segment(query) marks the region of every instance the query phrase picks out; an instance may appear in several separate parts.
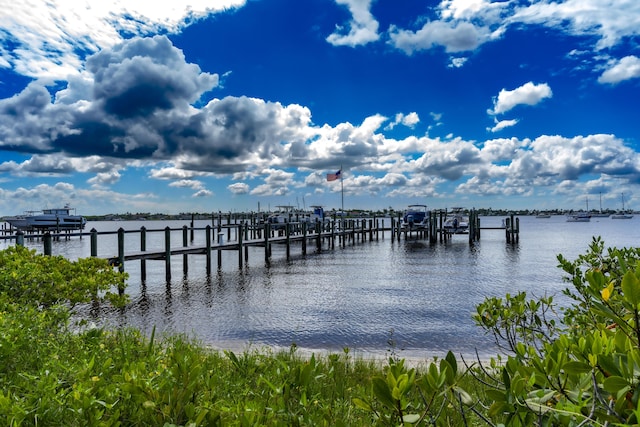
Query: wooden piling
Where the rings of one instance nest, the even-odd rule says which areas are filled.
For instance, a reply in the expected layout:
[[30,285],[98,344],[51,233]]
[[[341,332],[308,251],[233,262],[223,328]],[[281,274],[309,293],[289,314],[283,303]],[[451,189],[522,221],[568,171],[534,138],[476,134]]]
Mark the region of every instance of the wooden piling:
[[318,252],[320,252],[322,247],[322,240],[320,223],[318,221],[315,225],[316,241],[316,247]]
[[[243,232],[245,241],[249,241],[249,233],[248,235],[249,228],[248,223],[247,221],[243,221]],[[249,255],[249,249],[247,245],[245,245],[244,248],[244,260],[246,264],[249,260],[248,261]]]
[[[146,227],[142,226],[140,230],[140,249],[142,252],[146,251]],[[141,270],[141,280],[144,282],[146,279],[146,259],[142,258],[140,266]]]
[[[121,226],[118,230],[118,268],[120,272],[124,272],[124,261],[125,257],[124,240],[124,230]],[[121,296],[124,292],[124,287],[120,286],[118,290]]]
[[98,249],[97,230],[93,227],[90,232],[90,247],[91,257],[97,257],[98,255]]
[[238,245],[239,255],[239,269],[242,269],[243,263],[243,250],[242,245],[243,240],[242,225],[239,225],[237,229],[236,229]]
[[171,239],[170,237],[171,231],[170,227],[166,226],[164,232],[165,230],[165,253],[164,257],[165,261],[165,277],[168,282],[171,278],[171,247],[170,245]]
[[211,239],[212,227],[209,225],[207,225],[206,228],[205,242],[206,250],[205,254],[206,256],[206,272],[208,276],[211,274],[211,249],[212,251]]
[[120,272],[124,272],[124,259],[125,255],[124,244],[124,230],[123,228],[119,228],[117,232],[118,248],[118,268]]
[[264,224],[264,237],[265,259],[265,263],[268,264],[271,254],[271,250],[269,241],[270,233],[270,225],[267,221]]
[[305,255],[307,254],[307,229],[308,223],[306,222],[305,221],[302,225],[302,232],[303,238],[301,243],[302,245],[302,254]]
[[286,252],[286,259],[289,260],[290,258],[290,237],[291,229],[290,225],[291,225],[288,221],[285,225],[285,234],[286,240],[285,238]]

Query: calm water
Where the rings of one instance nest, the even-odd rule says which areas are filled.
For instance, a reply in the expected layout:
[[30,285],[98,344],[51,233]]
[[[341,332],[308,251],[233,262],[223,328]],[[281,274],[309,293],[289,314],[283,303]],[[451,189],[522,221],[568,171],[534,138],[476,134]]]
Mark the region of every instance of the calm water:
[[[486,296],[498,296],[524,290],[536,295],[551,294],[561,298],[560,292],[565,286],[555,255],[561,253],[571,260],[585,251],[593,236],[601,235],[608,246],[636,246],[640,244],[640,215],[628,221],[594,217],[590,223],[566,223],[564,216],[547,219],[520,217],[521,235],[519,244],[506,244],[503,231],[483,230],[481,241],[470,247],[466,236],[455,236],[450,243],[430,245],[423,240],[391,241],[389,233],[379,240],[316,253],[310,244],[307,256],[302,256],[300,246],[292,247],[290,260],[286,260],[284,247],[274,245],[270,266],[265,265],[263,248],[250,249],[248,266],[239,270],[237,251],[223,253],[223,268],[217,272],[214,252],[212,276],[206,277],[204,256],[190,256],[188,276],[183,277],[182,257],[174,256],[171,281],[167,284],[163,261],[147,261],[147,281],[140,282],[139,262],[126,263],[126,269],[131,276],[127,290],[133,302],[124,312],[105,310],[98,313],[82,313],[98,324],[135,326],[149,333],[155,325],[157,331],[187,333],[216,348],[244,349],[267,346],[287,347],[294,343],[302,349],[340,351],[346,347],[360,355],[383,355],[392,349],[403,357],[428,358],[445,354],[449,350],[470,356],[477,349],[482,356],[496,353],[490,341],[472,322],[471,313]],[[187,226],[190,221],[146,222],[95,222],[87,224],[87,230],[113,231],[120,227],[136,231],[143,225],[149,230]],[[90,255],[88,236],[80,240],[76,237],[68,241],[54,242],[53,251],[71,259]],[[99,236],[99,256],[116,255],[116,236]],[[164,233],[148,233],[147,249],[161,249],[164,243]],[[126,246],[131,252],[139,249],[139,234],[126,234]],[[482,226],[498,226],[502,217],[482,217]],[[182,244],[182,232],[172,233],[173,247]],[[204,244],[204,231],[196,231],[194,245]],[[29,246],[41,250],[41,242],[28,242]],[[209,222],[200,220],[195,227],[205,227]]]

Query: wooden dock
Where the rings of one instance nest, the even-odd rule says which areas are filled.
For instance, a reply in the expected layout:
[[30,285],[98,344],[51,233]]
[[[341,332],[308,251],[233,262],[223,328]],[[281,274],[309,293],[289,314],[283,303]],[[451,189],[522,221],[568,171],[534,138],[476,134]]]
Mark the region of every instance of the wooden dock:
[[[212,254],[216,253],[218,270],[222,269],[222,251],[235,251],[238,255],[238,267],[242,268],[249,258],[249,247],[264,247],[264,257],[266,264],[270,262],[272,245],[284,245],[287,259],[291,256],[292,245],[300,246],[302,255],[306,255],[309,247],[313,247],[317,253],[325,249],[334,249],[336,245],[344,247],[348,244],[384,239],[386,233],[391,231],[391,240],[410,239],[428,239],[430,243],[447,241],[452,238],[452,234],[446,232],[443,227],[446,212],[437,211],[432,214],[429,229],[407,230],[402,228],[400,218],[392,218],[390,227],[383,226],[384,222],[382,218],[364,219],[335,218],[325,222],[291,222],[274,225],[267,223],[258,223],[252,219],[245,219],[232,224],[230,216],[225,225],[220,217],[216,227],[209,225],[199,228],[194,227],[193,217],[190,227],[186,225],[180,228],[147,229],[143,226],[138,230],[125,230],[121,228],[116,231],[100,232],[93,229],[89,232],[51,234],[27,235],[20,231],[13,235],[0,237],[4,239],[15,239],[17,245],[24,245],[24,239],[42,239],[45,255],[52,255],[52,241],[62,238],[68,239],[74,236],[90,236],[90,257],[98,257],[99,236],[108,235],[117,235],[117,253],[102,257],[124,272],[126,262],[141,261],[141,280],[146,280],[146,261],[155,260],[164,261],[167,281],[171,278],[171,258],[182,256],[184,275],[188,270],[188,257],[192,255],[206,256],[206,272],[210,275],[212,268]],[[516,243],[519,239],[519,220],[512,215],[503,221],[504,227],[482,228],[477,214],[471,210],[468,238],[470,243],[480,240],[482,230],[504,230],[508,243]],[[160,249],[147,249],[147,233],[164,233],[164,246]],[[125,238],[127,234],[139,235],[139,251],[125,251]],[[171,241],[172,233],[182,230],[182,241],[180,247]],[[193,245],[195,233],[204,233],[204,244]]]

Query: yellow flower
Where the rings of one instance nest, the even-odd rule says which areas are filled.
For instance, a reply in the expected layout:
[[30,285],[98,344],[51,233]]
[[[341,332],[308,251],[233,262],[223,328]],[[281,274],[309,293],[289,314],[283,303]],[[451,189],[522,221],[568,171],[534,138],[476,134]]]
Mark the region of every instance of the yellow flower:
[[98,376],[95,376],[91,377],[91,380],[94,382],[98,382],[100,379],[100,377]]

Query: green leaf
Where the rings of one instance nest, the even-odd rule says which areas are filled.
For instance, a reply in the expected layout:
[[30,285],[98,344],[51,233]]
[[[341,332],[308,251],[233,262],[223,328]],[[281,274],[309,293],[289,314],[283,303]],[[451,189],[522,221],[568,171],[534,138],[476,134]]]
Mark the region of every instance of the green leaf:
[[629,302],[636,308],[640,302],[640,282],[636,276],[633,271],[627,271],[624,276],[622,280],[622,288],[624,295],[625,300]]
[[370,412],[374,411],[372,406],[371,405],[371,404],[364,400],[359,398],[354,398],[353,397],[352,402],[355,406],[359,408]]
[[402,417],[403,422],[406,423],[413,424],[419,421],[420,417],[420,415],[418,414],[407,414]]
[[603,383],[603,386],[605,390],[611,393],[616,393],[620,390],[624,388],[629,386],[628,381],[622,377],[616,376],[612,376],[605,379]]
[[591,372],[592,369],[590,365],[586,363],[577,361],[571,361],[566,363],[563,367],[565,371],[570,374],[581,374]]
[[470,406],[474,404],[474,401],[472,397],[466,391],[461,388],[457,386],[454,386],[453,389],[458,393],[463,404]]
[[506,402],[507,400],[506,393],[502,391],[494,389],[487,389],[485,392],[486,396],[492,401],[497,403],[498,402]]
[[502,372],[503,382],[506,388],[508,389],[510,388],[511,380],[509,373],[506,368],[503,368]]
[[381,401],[385,405],[389,407],[395,407],[395,401],[392,396],[391,391],[387,383],[383,378],[379,377],[375,377],[372,381],[373,390],[375,397]]
[[448,352],[445,358],[446,360],[449,364],[452,369],[454,375],[458,374],[457,373],[457,362],[455,357],[451,351],[448,351]]

